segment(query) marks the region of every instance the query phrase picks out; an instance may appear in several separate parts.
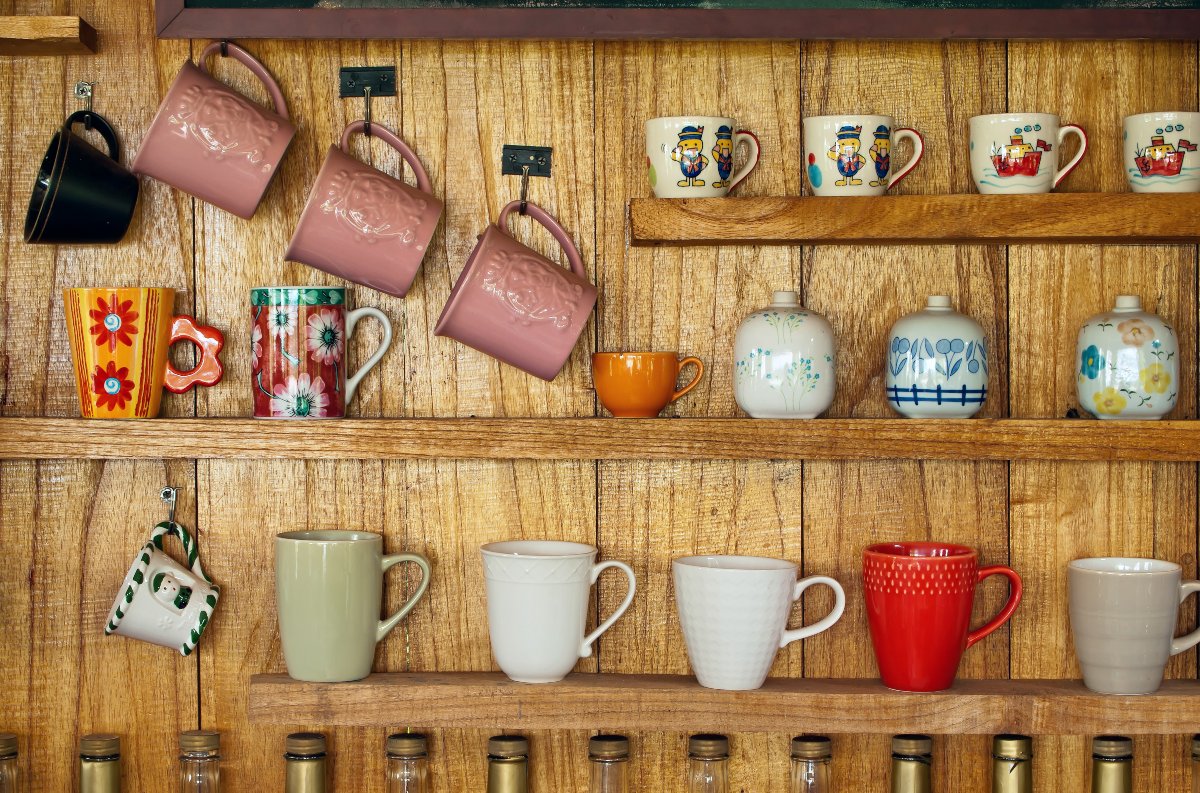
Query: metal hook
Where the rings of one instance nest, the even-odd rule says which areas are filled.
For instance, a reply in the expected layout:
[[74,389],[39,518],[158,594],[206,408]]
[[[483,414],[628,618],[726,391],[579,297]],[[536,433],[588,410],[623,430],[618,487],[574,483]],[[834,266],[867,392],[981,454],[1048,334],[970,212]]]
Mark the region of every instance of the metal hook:
[[365,106],[364,133],[367,138],[371,136],[371,86],[364,86]]
[[222,40],[220,43],[220,51],[222,57],[228,57],[228,52],[229,40]]
[[180,487],[164,486],[160,492],[160,498],[167,507],[169,512],[168,519],[169,523],[175,523],[175,518],[177,494]]
[[522,165],[522,179],[520,193],[520,199],[519,214],[526,215],[528,202],[527,199],[530,170],[530,165]]
[[74,92],[75,98],[85,101],[85,117],[84,121],[85,129],[92,130],[92,120],[94,84],[86,81],[80,81],[75,85]]

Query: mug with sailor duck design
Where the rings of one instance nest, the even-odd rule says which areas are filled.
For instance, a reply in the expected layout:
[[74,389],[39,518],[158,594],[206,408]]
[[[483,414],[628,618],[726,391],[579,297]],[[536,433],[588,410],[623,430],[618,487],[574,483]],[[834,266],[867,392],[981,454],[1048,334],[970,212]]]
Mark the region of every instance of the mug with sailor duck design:
[[[698,198],[726,196],[742,182],[758,164],[760,150],[759,140],[753,132],[738,128],[734,118],[709,116],[679,116],[649,119],[645,124],[648,177],[656,198]],[[734,153],[741,146],[746,147],[746,160],[735,172]]]
[[[805,155],[805,171],[812,192],[818,196],[872,196],[883,195],[908,175],[923,157],[924,145],[922,134],[911,128],[897,128],[893,117],[878,115],[845,114],[808,117],[803,120]],[[892,155],[897,143],[908,140],[913,148],[912,156],[900,168],[893,167]]]
[[[970,119],[970,160],[973,178],[980,194],[1029,194],[1050,192],[1074,169],[1087,151],[1088,143],[1085,131],[1076,125],[1061,125],[1057,115],[1036,113],[1002,113],[977,116]],[[1069,134],[1079,137],[1079,148],[1066,164],[1059,168],[1062,146]]]

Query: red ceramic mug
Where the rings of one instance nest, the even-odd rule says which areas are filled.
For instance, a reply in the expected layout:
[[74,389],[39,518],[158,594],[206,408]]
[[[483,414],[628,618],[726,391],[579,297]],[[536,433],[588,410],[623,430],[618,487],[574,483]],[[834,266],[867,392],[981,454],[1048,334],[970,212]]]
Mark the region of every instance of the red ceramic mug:
[[[133,172],[150,176],[243,218],[252,217],[297,129],[290,123],[282,91],[263,65],[246,51],[233,43],[212,43],[202,52],[199,67],[186,60],[163,102],[132,165]],[[251,70],[265,86],[275,107],[272,113],[208,75],[208,58],[219,52],[234,58]]]
[[442,213],[443,203],[432,195],[430,181],[417,156],[393,131],[373,122],[369,133],[393,147],[413,169],[417,184],[417,189],[350,156],[350,141],[353,134],[365,131],[365,121],[356,121],[345,127],[339,146],[330,147],[284,258],[301,263],[399,297],[405,296],[418,271]]
[[[965,546],[932,542],[903,542],[872,545],[865,549],[863,558],[866,607],[872,640],[883,683],[889,688],[905,691],[925,692],[945,690],[953,684],[964,651],[1008,622],[1022,598],[1022,581],[1015,571],[1005,566],[979,567],[977,551]],[[1007,603],[993,619],[977,630],[970,631],[970,620],[977,584],[993,574],[1008,577],[1011,591]]]

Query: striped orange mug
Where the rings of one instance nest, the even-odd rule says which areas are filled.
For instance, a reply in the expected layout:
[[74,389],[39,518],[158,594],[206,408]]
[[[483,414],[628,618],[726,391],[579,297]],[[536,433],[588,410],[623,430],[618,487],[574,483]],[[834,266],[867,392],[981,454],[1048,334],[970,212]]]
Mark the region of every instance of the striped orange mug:
[[[174,393],[183,393],[195,385],[211,386],[219,382],[224,371],[218,356],[225,340],[221,331],[197,323],[193,317],[173,313],[175,290],[170,288],[70,288],[64,290],[64,308],[82,417],[89,418],[153,418],[158,415],[163,387]],[[194,369],[183,373],[172,367],[167,357],[170,345],[179,341],[192,341],[200,351],[200,361]]]

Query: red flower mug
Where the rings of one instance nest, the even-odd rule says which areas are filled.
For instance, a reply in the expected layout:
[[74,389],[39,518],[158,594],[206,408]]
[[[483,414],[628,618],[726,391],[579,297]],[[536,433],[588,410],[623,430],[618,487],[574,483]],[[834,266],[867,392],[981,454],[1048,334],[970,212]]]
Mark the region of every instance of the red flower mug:
[[351,281],[400,297],[406,295],[418,271],[441,216],[443,203],[431,194],[430,180],[415,153],[396,134],[373,122],[370,135],[386,141],[414,169],[417,189],[350,156],[351,135],[365,130],[365,121],[356,121],[345,127],[339,146],[330,147],[284,258],[300,262]]
[[[211,43],[201,54],[199,67],[186,60],[146,134],[132,167],[133,172],[152,177],[243,218],[252,217],[297,130],[290,121],[281,90],[264,66],[245,50],[231,42]],[[208,75],[207,60],[219,51],[243,63],[265,86],[275,107],[272,113]]]
[[[953,684],[964,651],[999,628],[1009,620],[1022,598],[1022,581],[1015,571],[1005,566],[979,567],[977,551],[965,546],[932,542],[901,542],[872,545],[865,549],[863,557],[865,598],[871,636],[883,683],[890,688],[903,691],[925,692],[945,690]],[[969,630],[977,583],[994,574],[1008,577],[1011,591],[1007,603],[994,618],[978,630]]]

